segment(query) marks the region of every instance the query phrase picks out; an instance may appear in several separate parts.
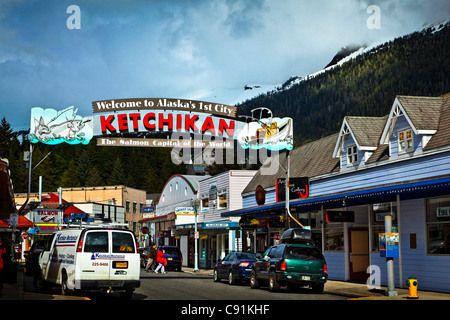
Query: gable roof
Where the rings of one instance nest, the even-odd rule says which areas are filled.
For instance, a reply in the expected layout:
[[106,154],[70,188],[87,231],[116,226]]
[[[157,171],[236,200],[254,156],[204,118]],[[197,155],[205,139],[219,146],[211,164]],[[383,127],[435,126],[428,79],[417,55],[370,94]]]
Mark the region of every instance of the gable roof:
[[381,117],[368,117],[346,116],[342,124],[338,139],[337,140],[333,154],[333,157],[339,157],[341,152],[345,137],[347,134],[351,134],[359,150],[376,150],[379,142],[381,133],[387,120],[387,116]]
[[432,137],[423,150],[428,150],[450,145],[450,93],[440,96],[441,100],[440,118],[438,127],[436,133]]
[[413,130],[415,134],[434,134],[438,129],[440,118],[442,102],[442,97],[405,96],[399,95],[395,99],[381,137],[380,144],[384,144],[388,142],[391,131],[395,124],[397,117],[403,114]]

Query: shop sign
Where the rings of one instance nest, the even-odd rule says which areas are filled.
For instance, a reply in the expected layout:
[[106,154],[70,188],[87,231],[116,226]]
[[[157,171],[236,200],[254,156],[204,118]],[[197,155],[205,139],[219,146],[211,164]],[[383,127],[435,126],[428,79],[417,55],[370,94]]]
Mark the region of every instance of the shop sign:
[[155,207],[153,206],[146,206],[148,207],[143,207],[143,213],[151,213],[155,211]]
[[438,207],[436,210],[436,216],[439,218],[443,218],[450,217],[450,207]]
[[354,211],[326,211],[326,222],[354,222],[355,218]]
[[193,208],[191,207],[177,207],[175,210],[175,215],[195,215],[195,212]]
[[[295,177],[293,178],[289,178],[289,199],[292,200],[305,198],[309,197],[309,177]],[[285,201],[286,197],[285,195],[286,187],[286,178],[276,178],[276,202]]]
[[379,233],[379,245],[380,257],[393,258],[398,258],[399,256],[399,234],[397,233]]
[[39,225],[36,225],[36,226],[41,233],[44,232],[49,232],[59,231],[60,229],[60,227],[56,224],[43,224]]
[[376,212],[375,215],[375,221],[380,222],[385,220],[385,216],[389,215],[392,216],[392,220],[395,220],[395,217],[396,213],[394,212]]
[[54,223],[56,224],[61,223],[60,218],[60,211],[55,209],[38,209],[34,211],[33,218],[33,222],[37,224],[48,223]]

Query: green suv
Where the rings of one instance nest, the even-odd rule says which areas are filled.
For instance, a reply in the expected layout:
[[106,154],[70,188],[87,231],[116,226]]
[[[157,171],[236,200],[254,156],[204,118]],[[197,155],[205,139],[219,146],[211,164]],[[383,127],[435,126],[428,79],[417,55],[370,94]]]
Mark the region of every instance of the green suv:
[[261,282],[269,284],[270,291],[278,291],[281,286],[295,287],[298,286],[310,286],[315,293],[322,293],[328,276],[326,262],[320,250],[316,247],[310,244],[311,238],[311,234],[310,230],[304,229],[288,229],[281,238],[282,244],[273,246],[266,250],[262,259],[257,261],[253,264],[250,279],[251,288],[258,288]]

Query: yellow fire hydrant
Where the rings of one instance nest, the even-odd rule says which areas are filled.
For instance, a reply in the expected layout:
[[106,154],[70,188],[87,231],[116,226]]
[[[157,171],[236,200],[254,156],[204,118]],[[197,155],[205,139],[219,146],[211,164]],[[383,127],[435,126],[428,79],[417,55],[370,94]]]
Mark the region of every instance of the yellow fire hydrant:
[[418,283],[417,278],[413,277],[409,277],[407,281],[406,280],[406,284],[409,288],[409,295],[406,297],[409,299],[418,299],[419,297],[417,293],[417,289]]

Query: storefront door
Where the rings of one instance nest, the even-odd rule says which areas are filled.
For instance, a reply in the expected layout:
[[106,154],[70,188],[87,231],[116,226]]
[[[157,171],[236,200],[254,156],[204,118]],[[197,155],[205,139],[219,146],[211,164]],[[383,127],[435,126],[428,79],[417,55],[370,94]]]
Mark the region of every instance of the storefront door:
[[350,270],[350,280],[360,280],[365,279],[369,276],[366,272],[369,265],[369,234],[367,229],[356,228],[354,229],[349,229],[349,252],[350,264],[349,262]]

